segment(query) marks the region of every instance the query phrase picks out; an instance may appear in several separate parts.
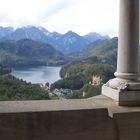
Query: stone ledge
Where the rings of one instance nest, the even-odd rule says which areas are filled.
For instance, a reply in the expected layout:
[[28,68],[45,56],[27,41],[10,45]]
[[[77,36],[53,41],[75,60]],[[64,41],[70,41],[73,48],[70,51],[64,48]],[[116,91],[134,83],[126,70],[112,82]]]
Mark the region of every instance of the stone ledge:
[[64,100],[47,100],[29,101],[0,101],[0,113],[18,112],[34,112],[49,111],[53,111],[70,110],[78,110],[95,109],[99,109],[104,108],[108,109],[109,115],[113,117],[113,113],[126,112],[140,112],[140,106],[138,107],[126,107],[118,106],[115,101],[114,101],[110,98],[103,95],[99,95],[91,98],[86,99],[82,99]]

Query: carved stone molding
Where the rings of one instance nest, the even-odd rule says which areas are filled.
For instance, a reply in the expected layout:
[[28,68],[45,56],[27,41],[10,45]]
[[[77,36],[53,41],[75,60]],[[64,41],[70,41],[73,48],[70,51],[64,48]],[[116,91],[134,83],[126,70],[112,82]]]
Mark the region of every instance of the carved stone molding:
[[140,89],[140,82],[138,81],[132,81],[116,78],[114,79],[112,79],[107,82],[106,85],[107,86],[113,89],[115,89],[121,91],[128,91],[126,90],[132,91],[130,90],[139,91]]

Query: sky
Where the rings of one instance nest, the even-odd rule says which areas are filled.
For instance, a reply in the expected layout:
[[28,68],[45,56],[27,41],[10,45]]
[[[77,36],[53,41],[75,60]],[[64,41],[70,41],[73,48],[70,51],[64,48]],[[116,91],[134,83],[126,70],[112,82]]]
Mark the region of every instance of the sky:
[[52,32],[52,31],[56,31],[60,33],[64,33],[70,30],[71,30],[78,33],[78,34],[82,35],[86,34],[90,32],[97,32],[103,35],[107,34],[113,37],[118,35],[118,28],[119,6],[119,0],[0,0],[0,26],[12,26],[15,28],[30,25],[41,26]]

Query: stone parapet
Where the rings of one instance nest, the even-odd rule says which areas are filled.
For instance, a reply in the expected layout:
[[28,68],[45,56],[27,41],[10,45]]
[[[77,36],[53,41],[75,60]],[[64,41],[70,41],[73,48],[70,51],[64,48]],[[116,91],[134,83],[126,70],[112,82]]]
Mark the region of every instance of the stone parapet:
[[123,107],[119,106],[111,99],[105,96],[101,95],[92,98],[80,100],[67,100],[45,101],[4,101],[0,102],[0,139],[3,140],[80,140],[138,140],[140,137],[140,107]]

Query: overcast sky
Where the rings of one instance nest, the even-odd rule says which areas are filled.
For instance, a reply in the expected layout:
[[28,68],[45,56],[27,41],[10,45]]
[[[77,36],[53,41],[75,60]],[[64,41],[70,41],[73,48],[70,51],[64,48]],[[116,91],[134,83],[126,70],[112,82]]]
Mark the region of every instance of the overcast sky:
[[47,30],[52,31],[56,31],[62,33],[64,33],[68,31],[68,30],[72,30],[82,35],[87,33],[90,32],[97,32],[103,34],[108,34],[111,36],[116,36],[118,31],[118,24],[119,4],[119,0],[0,0],[0,25],[3,26],[10,26],[17,27],[29,25],[44,26]]

